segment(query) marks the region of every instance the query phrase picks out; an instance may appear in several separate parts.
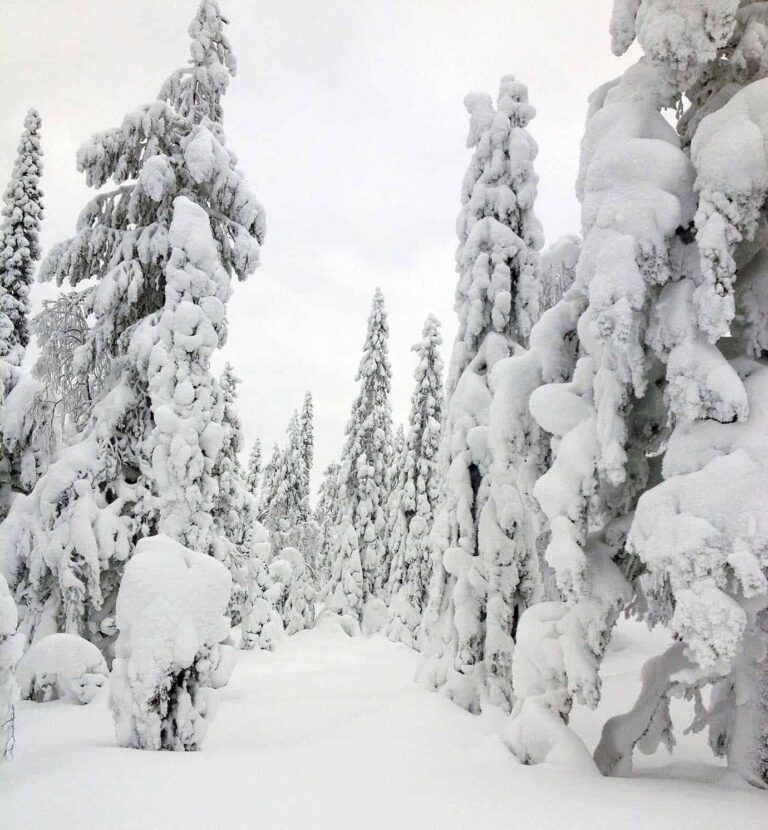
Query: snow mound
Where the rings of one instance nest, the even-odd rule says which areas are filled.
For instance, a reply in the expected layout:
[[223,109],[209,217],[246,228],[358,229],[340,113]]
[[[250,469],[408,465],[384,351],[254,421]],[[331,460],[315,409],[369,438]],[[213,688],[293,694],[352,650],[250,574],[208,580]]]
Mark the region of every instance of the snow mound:
[[42,638],[33,644],[20,661],[17,670],[17,679],[22,699],[42,702],[63,699],[87,705],[94,699],[99,689],[104,686],[108,675],[107,665],[99,649],[94,645],[76,634],[56,633]]
[[112,675],[110,703],[113,713],[118,741],[122,745],[145,749],[196,750],[200,747],[216,709],[217,697],[215,690],[227,684],[234,662],[234,649],[223,643],[230,635],[226,612],[232,580],[225,566],[211,557],[191,550],[166,536],[160,535],[141,540],[126,567],[117,599],[116,620],[119,631]]

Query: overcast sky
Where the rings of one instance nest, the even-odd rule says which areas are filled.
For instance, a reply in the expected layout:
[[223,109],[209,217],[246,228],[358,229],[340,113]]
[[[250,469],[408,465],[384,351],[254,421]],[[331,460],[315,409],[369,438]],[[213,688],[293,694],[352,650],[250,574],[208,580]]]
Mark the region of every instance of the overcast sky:
[[[316,485],[322,468],[339,455],[373,290],[381,285],[389,312],[395,422],[407,418],[414,362],[410,347],[418,338],[425,315],[434,313],[443,321],[446,358],[456,326],[453,312],[455,229],[461,179],[467,166],[465,92],[497,92],[500,75],[511,72],[526,83],[538,115],[529,128],[540,146],[538,211],[549,243],[564,233],[579,232],[579,210],[573,192],[587,96],[593,88],[618,74],[627,61],[611,56],[608,29],[611,0],[249,0],[222,0],[239,66],[225,101],[225,127],[229,144],[267,212],[267,236],[259,271],[237,287],[230,305],[230,338],[224,353],[242,378],[241,411],[248,445],[258,434],[267,448],[282,439],[288,418],[309,387],[315,397]],[[70,236],[88,193],[75,167],[75,148],[93,132],[120,124],[125,114],[153,98],[166,76],[188,58],[186,29],[198,0],[0,0],[0,187],[10,173],[25,110],[35,105],[43,119],[46,206],[43,246]]]

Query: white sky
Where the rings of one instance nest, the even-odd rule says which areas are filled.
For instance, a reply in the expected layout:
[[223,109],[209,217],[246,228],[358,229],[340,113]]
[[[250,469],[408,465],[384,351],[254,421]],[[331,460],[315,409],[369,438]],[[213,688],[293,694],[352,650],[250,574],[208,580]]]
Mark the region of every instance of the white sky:
[[[339,455],[373,289],[382,286],[390,315],[394,421],[407,418],[414,363],[409,347],[418,339],[425,316],[432,311],[443,321],[446,358],[456,325],[453,313],[455,229],[461,179],[467,166],[465,92],[488,91],[495,99],[500,75],[511,72],[527,84],[538,113],[530,128],[540,147],[538,211],[549,243],[564,233],[579,231],[579,209],[573,193],[587,94],[619,73],[626,62],[611,56],[608,30],[610,0],[222,0],[239,66],[224,105],[228,143],[266,209],[268,230],[259,271],[237,287],[230,305],[230,338],[224,353],[242,378],[240,407],[248,444],[259,434],[267,452],[273,441],[282,441],[286,422],[309,387],[315,396],[316,485],[322,468]],[[75,150],[92,132],[120,124],[125,113],[153,98],[166,76],[188,58],[187,26],[198,0],[0,0],[0,188],[10,172],[25,110],[34,105],[43,115],[46,209],[43,246],[71,235],[88,192],[75,168]]]

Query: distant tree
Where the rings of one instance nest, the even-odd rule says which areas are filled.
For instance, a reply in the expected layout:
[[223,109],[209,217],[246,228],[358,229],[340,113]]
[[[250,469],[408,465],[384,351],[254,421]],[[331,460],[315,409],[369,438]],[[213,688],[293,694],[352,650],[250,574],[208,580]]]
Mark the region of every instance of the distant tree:
[[431,566],[431,548],[429,541],[435,507],[440,493],[438,454],[440,443],[443,399],[442,362],[440,354],[441,338],[437,319],[429,315],[424,325],[421,341],[412,348],[418,355],[405,448],[396,486],[397,512],[392,549],[392,571],[389,585],[390,605],[387,633],[390,639],[418,647],[422,615],[426,602]]
[[[388,352],[388,326],[383,295],[377,287],[368,323],[362,357],[356,378],[360,385],[346,429],[346,441],[341,460],[341,500],[340,523],[336,536],[339,547],[331,583],[355,569],[353,565],[345,566],[338,562],[338,555],[359,556],[362,569],[362,605],[354,604],[357,609],[383,591],[385,576],[383,572],[385,549],[382,538],[385,530],[385,510],[388,487],[389,466],[392,454],[392,428],[389,398],[391,374]],[[354,542],[346,524],[357,538]]]

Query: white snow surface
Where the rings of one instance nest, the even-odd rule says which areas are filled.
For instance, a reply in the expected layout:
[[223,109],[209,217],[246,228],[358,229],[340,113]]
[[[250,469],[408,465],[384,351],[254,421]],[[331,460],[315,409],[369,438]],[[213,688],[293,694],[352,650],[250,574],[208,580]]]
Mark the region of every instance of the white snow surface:
[[[417,653],[381,638],[350,637],[331,622],[282,641],[277,651],[238,652],[238,663],[202,753],[140,752],[116,747],[105,689],[89,707],[75,707],[59,701],[42,706],[26,701],[18,705],[15,760],[1,768],[0,825],[27,830],[109,827],[118,830],[165,828],[264,827],[270,830],[396,828],[567,830],[679,830],[682,826],[713,830],[732,827],[737,815],[739,830],[765,828],[768,794],[734,784],[721,764],[712,759],[703,736],[682,736],[672,764],[665,751],[635,758],[635,778],[608,778],[552,765],[520,766],[499,736],[509,720],[497,710],[476,717],[413,682]],[[571,723],[592,750],[605,717],[628,710],[638,694],[641,662],[669,645],[663,635],[650,635],[637,623],[620,624],[603,665],[605,688],[598,712],[576,708]],[[683,722],[690,714],[690,703],[672,702],[672,717]]]

